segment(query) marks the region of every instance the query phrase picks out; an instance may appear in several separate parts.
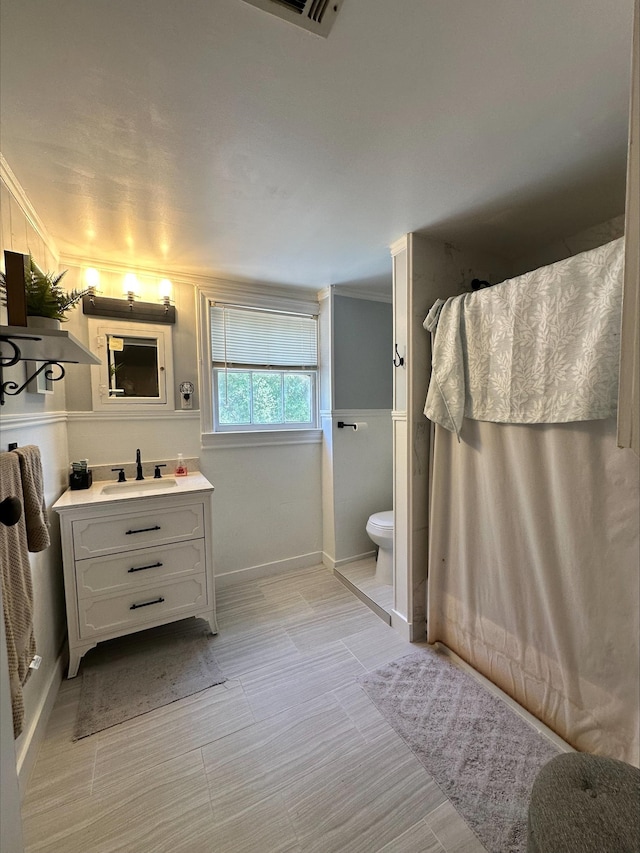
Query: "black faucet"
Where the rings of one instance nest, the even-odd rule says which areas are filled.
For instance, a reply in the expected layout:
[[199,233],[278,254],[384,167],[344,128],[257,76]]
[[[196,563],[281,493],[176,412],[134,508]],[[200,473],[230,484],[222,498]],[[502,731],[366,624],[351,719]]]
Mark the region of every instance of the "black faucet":
[[140,449],[136,449],[136,482],[144,479],[142,471],[142,467]]

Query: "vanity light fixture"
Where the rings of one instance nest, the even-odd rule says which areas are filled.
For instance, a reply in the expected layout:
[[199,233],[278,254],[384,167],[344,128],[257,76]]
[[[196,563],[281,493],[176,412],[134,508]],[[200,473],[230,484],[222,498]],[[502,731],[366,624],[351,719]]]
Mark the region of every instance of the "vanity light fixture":
[[[160,284],[160,293],[162,304],[142,302],[137,300],[140,293],[140,283],[134,273],[128,273],[124,276],[123,288],[126,299],[99,297],[93,291],[82,299],[83,311],[85,315],[132,321],[173,324],[176,322],[176,309],[171,304],[171,282],[167,279],[163,279]],[[89,269],[84,274],[88,281]]]

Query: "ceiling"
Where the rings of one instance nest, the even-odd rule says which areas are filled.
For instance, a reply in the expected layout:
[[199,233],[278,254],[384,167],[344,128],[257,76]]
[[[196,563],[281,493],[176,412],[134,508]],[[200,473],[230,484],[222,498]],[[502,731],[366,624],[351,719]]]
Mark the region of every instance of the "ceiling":
[[345,0],[328,40],[312,35],[239,0],[1,0],[0,149],[64,255],[164,269],[318,288],[331,284],[389,286],[389,244],[410,230],[461,243],[479,245],[509,259],[623,212],[633,0]]

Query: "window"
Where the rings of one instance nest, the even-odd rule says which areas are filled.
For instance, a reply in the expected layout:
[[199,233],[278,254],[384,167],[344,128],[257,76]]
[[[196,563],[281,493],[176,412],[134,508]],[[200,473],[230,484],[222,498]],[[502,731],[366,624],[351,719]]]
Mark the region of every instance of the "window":
[[316,428],[317,423],[316,381],[317,371],[317,321],[315,316],[241,306],[211,303],[209,308],[211,340],[213,422],[215,431],[251,431]]

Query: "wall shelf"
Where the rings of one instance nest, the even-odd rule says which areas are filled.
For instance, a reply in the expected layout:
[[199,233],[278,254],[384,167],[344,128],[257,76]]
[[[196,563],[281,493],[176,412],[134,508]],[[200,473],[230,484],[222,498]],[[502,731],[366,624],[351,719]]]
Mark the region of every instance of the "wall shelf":
[[[97,365],[102,362],[67,331],[21,326],[0,326],[0,405],[4,404],[6,395],[16,396],[22,392],[33,379],[42,372],[49,381],[57,381],[63,378],[65,374],[64,363],[90,364]],[[3,375],[4,368],[14,366],[20,361],[28,361],[41,362],[40,367],[21,385],[11,380],[4,380]]]

